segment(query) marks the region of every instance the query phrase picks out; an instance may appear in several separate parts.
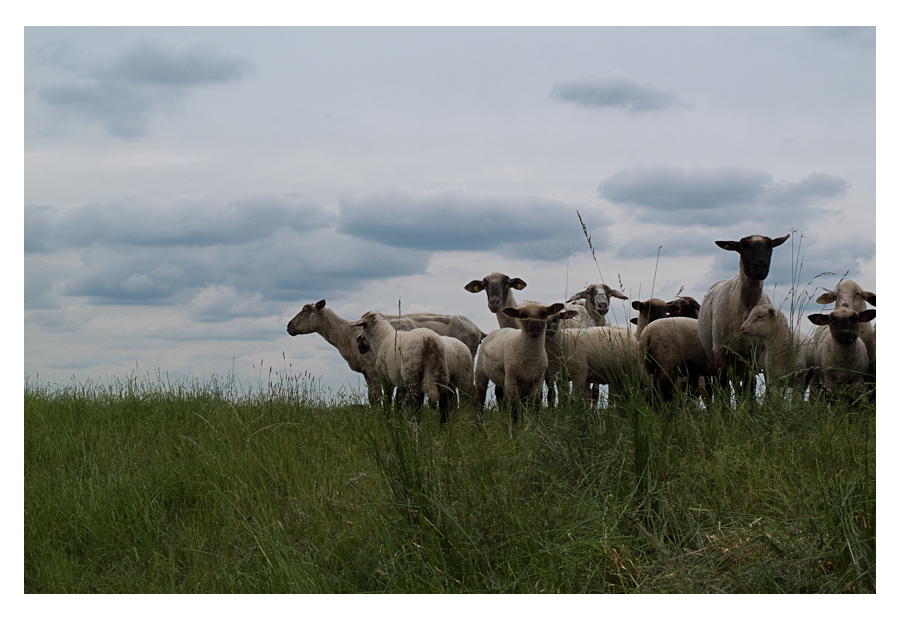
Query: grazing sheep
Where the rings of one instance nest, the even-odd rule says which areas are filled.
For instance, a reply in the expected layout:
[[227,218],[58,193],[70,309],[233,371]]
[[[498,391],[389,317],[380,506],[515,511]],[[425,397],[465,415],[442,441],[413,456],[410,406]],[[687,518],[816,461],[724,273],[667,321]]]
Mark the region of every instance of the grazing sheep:
[[328,342],[336,348],[352,370],[363,375],[367,384],[369,401],[373,406],[381,403],[381,383],[376,367],[374,354],[360,354],[355,342],[355,332],[350,321],[342,318],[326,306],[324,299],[314,304],[306,304],[296,316],[288,323],[287,330],[290,335],[318,333]]
[[699,340],[697,325],[697,319],[686,317],[665,317],[652,322],[643,330],[639,342],[645,373],[645,389],[650,395],[655,389],[665,401],[671,399],[673,383],[681,392],[689,388],[700,395],[704,402],[708,405],[708,399],[703,379],[709,374],[707,355]]
[[488,309],[497,316],[500,328],[520,328],[519,322],[514,317],[508,316],[501,311],[505,308],[517,308],[518,304],[513,296],[512,289],[521,290],[526,287],[526,283],[518,278],[510,278],[505,274],[494,272],[480,280],[473,280],[463,288],[472,293],[486,292],[488,299]]
[[585,306],[593,322],[594,326],[606,326],[606,321],[605,317],[609,310],[610,298],[615,297],[620,299],[627,300],[628,298],[621,292],[612,288],[605,284],[591,284],[585,289],[566,300],[571,303],[582,298],[585,302]]
[[405,397],[419,417],[423,394],[439,405],[441,423],[447,422],[452,396],[449,386],[449,373],[444,342],[439,335],[428,329],[420,328],[410,331],[397,331],[380,312],[369,311],[351,326],[360,328],[375,356],[376,366],[380,375],[387,378]]
[[707,354],[710,372],[725,385],[730,381],[734,382],[741,381],[744,387],[752,389],[755,384],[755,376],[758,370],[751,361],[755,350],[755,343],[740,333],[740,327],[754,306],[771,303],[768,297],[763,291],[763,282],[768,274],[771,260],[772,250],[785,242],[790,235],[774,239],[759,235],[752,235],[737,241],[715,241],[720,248],[740,253],[739,273],[729,279],[715,283],[705,295],[698,316],[698,330],[700,341]]
[[[826,291],[817,298],[816,303],[824,304],[835,303],[835,308],[846,307],[859,312],[867,310],[867,303],[875,307],[876,303],[875,293],[863,290],[861,286],[850,279],[839,283],[832,291]],[[868,373],[873,380],[876,374],[875,351],[876,342],[874,324],[864,322],[859,324],[859,337],[865,344],[869,360]],[[817,331],[823,330],[825,328],[818,328]]]
[[839,390],[845,389],[853,396],[861,394],[864,388],[864,378],[869,362],[865,345],[859,337],[859,323],[866,323],[875,318],[875,310],[867,310],[860,312],[844,307],[840,307],[828,314],[813,314],[808,317],[811,322],[822,327],[828,326],[828,330],[817,330],[812,344],[812,369],[811,387],[822,389],[831,397],[837,396]]
[[[459,403],[474,403],[474,361],[469,349],[458,339],[442,335],[440,340],[444,341],[450,387],[459,393]],[[360,353],[364,354],[371,351],[371,346],[363,333],[359,333],[356,338],[358,349]]]
[[520,308],[505,307],[500,310],[503,314],[522,323],[523,328],[503,328],[493,331],[485,338],[479,351],[475,369],[476,406],[480,414],[485,402],[488,381],[492,381],[497,387],[498,401],[503,400],[511,405],[512,422],[518,421],[522,401],[530,400],[538,407],[540,403],[541,387],[548,362],[545,346],[545,332],[548,319],[566,310],[561,302],[548,306],[537,304],[528,304]]
[[700,303],[691,297],[684,296],[667,303],[667,313],[669,317],[684,317],[697,319],[699,316]]
[[792,399],[796,402],[802,401],[809,379],[809,365],[807,360],[811,342],[808,337],[800,333],[799,329],[791,330],[787,317],[778,309],[771,305],[760,305],[753,308],[748,317],[740,327],[741,334],[761,344],[763,369],[767,391],[787,387],[792,388]]
[[394,319],[400,318],[411,321],[416,327],[430,329],[442,336],[446,336],[457,339],[467,346],[473,359],[476,354],[479,345],[486,335],[471,319],[462,315],[445,315],[430,313],[413,313],[400,316],[393,315],[383,315],[393,324]]
[[633,309],[638,310],[638,317],[631,318],[631,323],[637,325],[634,335],[638,340],[648,324],[652,322],[666,317],[667,309],[667,303],[654,297],[643,302],[635,300],[632,304]]

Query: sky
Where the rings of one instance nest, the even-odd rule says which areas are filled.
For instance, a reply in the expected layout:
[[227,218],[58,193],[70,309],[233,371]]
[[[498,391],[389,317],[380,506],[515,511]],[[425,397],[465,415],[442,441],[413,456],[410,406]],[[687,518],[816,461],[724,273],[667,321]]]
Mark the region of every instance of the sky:
[[[290,337],[285,326],[304,304],[323,300],[342,317],[355,320],[368,310],[464,314],[487,332],[499,327],[484,294],[468,294],[464,284],[496,271],[528,282],[516,299],[561,302],[591,283],[606,282],[630,298],[613,303],[609,322],[624,325],[634,314],[630,301],[690,295],[700,300],[711,285],[738,272],[738,256],[714,244],[754,234],[792,238],[774,251],[765,292],[787,312],[792,278],[800,295],[815,297],[845,276],[876,292],[876,40],[874,27],[276,28],[145,28],[27,27],[24,36],[24,374],[28,380],[61,385],[148,373],[176,379],[230,376],[255,387],[272,373],[306,374],[336,394],[365,387],[332,347],[316,334]],[[822,310],[811,300],[806,312]]]

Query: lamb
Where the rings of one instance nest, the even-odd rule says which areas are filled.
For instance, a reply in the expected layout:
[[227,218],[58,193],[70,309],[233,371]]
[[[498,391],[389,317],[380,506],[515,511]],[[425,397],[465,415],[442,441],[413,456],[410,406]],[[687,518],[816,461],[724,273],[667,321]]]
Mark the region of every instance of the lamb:
[[697,319],[699,316],[700,303],[693,298],[688,296],[684,296],[667,303],[667,315],[670,317],[685,317]]
[[479,351],[475,369],[476,406],[479,412],[483,409],[489,379],[497,386],[498,401],[503,400],[510,404],[512,423],[517,422],[523,401],[530,401],[536,406],[540,406],[541,388],[548,362],[545,346],[545,332],[548,319],[566,310],[561,302],[547,306],[536,304],[528,304],[520,308],[504,307],[499,310],[506,316],[521,322],[522,329],[506,327],[492,332],[485,338]]
[[638,317],[632,318],[631,323],[636,325],[635,338],[639,339],[642,333],[648,324],[656,320],[666,317],[667,311],[667,303],[654,297],[643,302],[635,301],[632,304],[633,309],[638,310]]
[[813,314],[808,317],[811,322],[822,327],[828,326],[828,330],[817,330],[813,341],[811,358],[812,370],[811,387],[824,390],[831,397],[837,397],[840,390],[846,390],[854,396],[862,393],[864,386],[864,378],[869,362],[865,345],[859,337],[859,324],[869,322],[875,318],[875,310],[856,311],[850,308],[840,307],[828,314]]
[[791,330],[787,317],[778,309],[771,305],[760,305],[753,308],[748,317],[740,327],[741,334],[762,345],[762,361],[767,391],[787,387],[792,388],[792,399],[796,402],[802,401],[809,381],[810,372],[808,358],[811,343],[808,337],[800,333],[799,329]]
[[614,297],[625,300],[629,299],[622,292],[613,289],[605,284],[591,284],[585,289],[566,300],[570,302],[581,299],[585,299],[585,306],[595,326],[602,326],[606,325],[606,321],[605,317],[609,310],[610,297]]
[[637,340],[624,328],[606,325],[602,327],[597,326],[584,329],[561,329],[551,328],[548,333],[546,346],[550,362],[547,375],[561,375],[572,380],[574,395],[583,399],[594,398],[589,384],[594,383],[610,385],[610,394],[625,392],[632,378],[640,379],[641,371]]
[[351,324],[352,327],[360,327],[375,356],[376,366],[381,376],[386,378],[403,394],[416,413],[417,421],[420,413],[423,394],[439,405],[441,423],[446,423],[451,404],[452,394],[449,384],[449,373],[444,342],[439,335],[429,329],[420,328],[410,331],[397,331],[380,312],[371,311],[365,313],[359,320]]
[[698,331],[700,341],[707,355],[710,372],[725,384],[729,380],[742,382],[745,388],[754,385],[757,369],[751,361],[756,347],[754,342],[740,333],[740,327],[754,306],[771,303],[768,297],[763,291],[763,282],[768,274],[773,248],[780,246],[789,238],[790,234],[774,239],[759,235],[746,236],[739,241],[715,241],[720,248],[740,253],[739,273],[728,280],[719,281],[710,288],[704,297],[698,314]]
[[707,355],[699,340],[698,331],[698,320],[690,317],[665,317],[649,323],[643,331],[639,339],[639,348],[641,352],[645,374],[645,389],[649,395],[655,389],[665,401],[671,397],[673,383],[681,390],[691,387],[698,392],[706,404],[708,399],[703,378],[709,374]]
[[[449,387],[459,392],[459,403],[474,403],[474,361],[469,349],[458,339],[447,336],[440,336],[444,344],[448,369]],[[371,346],[363,333],[359,333],[356,338],[358,349],[360,353],[364,354],[371,351]]]
[[[866,303],[876,306],[876,297],[874,293],[863,290],[861,286],[850,279],[839,283],[832,291],[826,291],[817,298],[816,303],[822,304],[835,303],[835,308],[846,307],[859,312],[864,312],[867,308]],[[876,374],[875,353],[875,325],[863,321],[859,326],[859,337],[865,344],[869,360],[868,374],[873,380]],[[825,329],[818,328],[817,332]]]
[[471,319],[462,315],[445,315],[430,313],[413,313],[400,316],[394,315],[384,315],[393,325],[395,319],[402,319],[411,321],[417,327],[430,329],[440,335],[455,338],[467,346],[473,359],[481,342],[486,334],[479,329]]
[[381,404],[381,381],[376,369],[375,356],[371,353],[364,355],[359,352],[354,339],[355,331],[348,320],[342,318],[326,306],[324,299],[314,304],[306,304],[296,316],[288,323],[287,330],[290,335],[318,333],[328,342],[335,347],[352,370],[363,375],[367,385],[369,402],[373,405]]

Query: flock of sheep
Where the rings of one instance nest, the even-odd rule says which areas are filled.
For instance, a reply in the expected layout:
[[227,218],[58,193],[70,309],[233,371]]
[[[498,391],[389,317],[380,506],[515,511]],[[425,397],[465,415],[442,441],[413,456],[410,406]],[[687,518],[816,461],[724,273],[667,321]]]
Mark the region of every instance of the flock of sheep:
[[757,373],[762,370],[768,390],[790,388],[793,400],[802,400],[807,388],[834,397],[845,394],[858,398],[875,375],[875,319],[874,295],[848,279],[817,298],[817,304],[836,304],[833,312],[808,316],[817,327],[811,339],[800,332],[763,292],[763,283],[768,274],[773,249],[784,243],[790,235],[774,239],[754,234],[737,241],[716,241],[717,246],[740,254],[738,274],[712,285],[700,304],[688,296],[667,303],[657,298],[633,302],[635,330],[606,324],[611,298],[628,299],[623,293],[604,284],[593,284],[564,302],[549,304],[527,301],[520,305],[512,294],[525,288],[525,281],[496,272],[464,286],[470,293],[486,292],[489,310],[496,315],[500,328],[486,334],[465,316],[422,313],[400,316],[368,311],[357,322],[344,319],[327,307],[325,300],[305,305],[286,327],[290,335],[318,333],[336,347],[351,369],[365,376],[370,404],[380,404],[383,387],[389,399],[395,386],[399,397],[418,412],[425,396],[438,405],[442,422],[446,421],[455,401],[473,403],[479,415],[484,406],[489,382],[494,383],[498,403],[508,403],[514,423],[525,405],[540,407],[544,381],[548,387],[548,401],[552,403],[557,389],[571,382],[573,396],[586,400],[596,399],[600,384],[608,385],[611,399],[633,384],[669,400],[677,393],[695,392],[708,404],[707,383],[717,381],[723,388],[754,387]]

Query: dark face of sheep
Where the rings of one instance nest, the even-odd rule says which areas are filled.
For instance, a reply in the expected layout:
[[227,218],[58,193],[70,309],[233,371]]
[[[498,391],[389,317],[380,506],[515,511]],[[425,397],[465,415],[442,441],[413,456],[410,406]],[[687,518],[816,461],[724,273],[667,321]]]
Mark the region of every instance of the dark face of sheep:
[[488,304],[489,310],[493,313],[499,312],[502,308],[510,289],[521,290],[526,287],[526,283],[522,280],[518,278],[510,278],[504,274],[495,272],[486,277],[482,280],[474,280],[465,286],[466,290],[472,293],[477,293],[482,291],[486,291],[488,298]]
[[[665,318],[667,310],[667,303],[655,297],[643,302],[637,301],[632,302],[632,307],[642,315],[648,317],[648,324],[658,319]],[[638,324],[638,319],[634,318],[630,321],[634,324]]]
[[552,304],[550,307],[532,303],[520,308],[503,308],[502,311],[505,315],[519,320],[523,331],[531,337],[536,338],[544,336],[547,326],[549,317],[556,315],[565,310],[564,304],[560,303]]
[[779,238],[773,240],[767,237],[759,235],[753,235],[743,238],[739,241],[718,241],[714,242],[721,248],[739,253],[741,265],[746,276],[753,280],[763,281],[767,277],[771,261],[772,249],[784,243],[790,235]]
[[321,300],[315,304],[306,304],[298,314],[288,323],[287,330],[290,336],[294,336],[300,334],[306,334],[313,333],[317,330],[319,323],[319,312],[326,304],[325,300]]
[[700,304],[693,297],[680,297],[673,301],[667,303],[667,312],[669,317],[676,317],[699,318],[699,314]]
[[359,334],[356,338],[356,342],[358,350],[360,354],[365,354],[371,350],[371,348],[367,339],[363,334]]
[[809,320],[817,325],[827,325],[834,340],[843,345],[850,345],[858,338],[859,322],[869,322],[875,318],[875,310],[867,310],[859,313],[848,308],[841,307],[828,314],[815,314],[809,316]]

